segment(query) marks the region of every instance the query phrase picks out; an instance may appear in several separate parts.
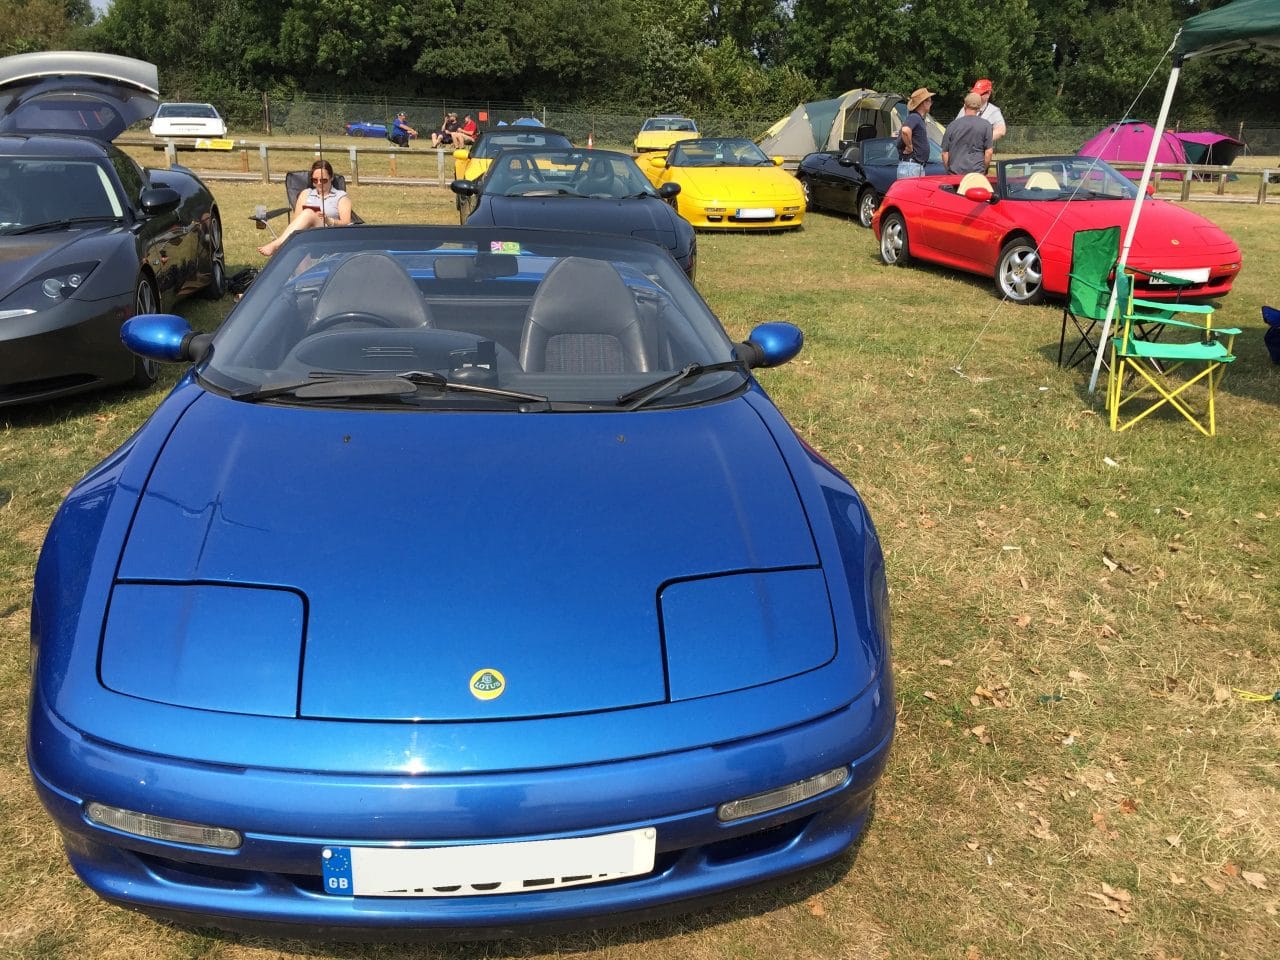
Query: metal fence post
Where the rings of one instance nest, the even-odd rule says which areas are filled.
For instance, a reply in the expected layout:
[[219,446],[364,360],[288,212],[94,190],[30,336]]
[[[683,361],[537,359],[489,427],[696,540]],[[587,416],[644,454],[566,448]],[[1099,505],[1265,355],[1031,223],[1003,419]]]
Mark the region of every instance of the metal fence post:
[[1257,200],[1258,204],[1266,204],[1267,190],[1269,181],[1272,171],[1264,169],[1261,174]]
[[268,152],[268,146],[264,143],[259,146],[262,175],[262,180],[265,184],[270,182],[270,172]]
[[166,141],[165,153],[169,166],[175,166],[177,161],[176,148],[173,140],[171,139]]
[[357,148],[353,146],[348,148],[349,158],[349,165],[351,177],[351,182],[355,185],[359,185],[359,177],[357,153]]

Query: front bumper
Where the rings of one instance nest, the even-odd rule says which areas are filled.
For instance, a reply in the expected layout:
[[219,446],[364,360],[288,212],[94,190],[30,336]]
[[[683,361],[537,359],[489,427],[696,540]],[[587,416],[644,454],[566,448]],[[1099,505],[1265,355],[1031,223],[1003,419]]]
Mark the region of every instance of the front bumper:
[[34,314],[0,320],[0,407],[61,396],[128,379],[134,370],[133,358],[120,341],[120,328],[132,312],[132,297],[127,294],[115,300],[89,301],[70,300]]
[[[352,938],[488,938],[528,931],[590,927],[686,909],[819,865],[845,852],[861,831],[892,739],[892,687],[883,679],[847,707],[803,725],[733,744],[581,768],[463,777],[367,777],[222,767],[141,754],[86,738],[59,720],[34,690],[28,754],[38,793],[61,830],[71,866],[88,886],[108,901],[180,922],[269,935]],[[326,845],[420,845],[555,839],[637,828],[656,827],[659,842],[654,870],[645,876],[541,892],[453,898],[364,898],[329,895],[322,890],[321,852]],[[143,839],[98,826],[84,817],[84,803],[92,800],[163,816],[233,827],[245,835],[239,850],[222,851]],[[843,786],[804,802],[729,824],[717,820],[717,804],[847,763],[852,775]],[[745,787],[743,768],[758,772]]]

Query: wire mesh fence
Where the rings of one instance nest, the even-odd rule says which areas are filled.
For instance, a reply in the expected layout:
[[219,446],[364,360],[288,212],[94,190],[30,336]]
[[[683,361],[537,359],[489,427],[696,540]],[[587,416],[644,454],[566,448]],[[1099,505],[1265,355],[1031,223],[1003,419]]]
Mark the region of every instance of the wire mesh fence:
[[[219,106],[230,117],[238,135],[319,135],[325,137],[348,136],[348,125],[357,122],[386,126],[398,112],[405,111],[410,125],[424,135],[440,126],[446,113],[471,114],[483,128],[529,116],[568,135],[575,142],[585,143],[589,134],[599,146],[629,146],[648,113],[609,107],[572,106],[462,99],[379,96],[308,96],[282,97],[260,94],[245,94]],[[1068,122],[1042,122],[1011,117],[1008,133],[999,146],[1000,153],[1033,154],[1072,153],[1113,120],[1099,119]],[[759,137],[780,117],[759,115],[748,107],[730,114],[694,114],[700,128],[706,135]],[[1219,124],[1216,130],[1246,143],[1241,155],[1280,156],[1280,126],[1253,126],[1233,121]],[[1174,116],[1170,128],[1203,129],[1203,125],[1180,124]]]

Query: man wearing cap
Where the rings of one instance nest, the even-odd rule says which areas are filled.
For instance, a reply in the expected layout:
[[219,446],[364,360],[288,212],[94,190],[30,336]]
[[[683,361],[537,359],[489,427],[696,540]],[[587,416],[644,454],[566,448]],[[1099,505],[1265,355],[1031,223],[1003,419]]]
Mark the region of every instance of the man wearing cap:
[[923,86],[914,91],[907,101],[908,115],[899,132],[898,147],[899,161],[897,171],[897,179],[923,176],[930,150],[930,145],[924,121],[931,109],[933,93]]
[[[978,111],[977,115],[990,123],[992,130],[993,142],[1002,138],[1006,132],[1006,122],[1000,109],[990,101],[993,85],[991,79],[983,78],[975,82],[971,90],[972,93],[978,94],[981,99],[981,106]],[[964,109],[957,115],[957,119],[964,115]]]
[[982,104],[980,96],[972,91],[965,96],[962,114],[946,130],[941,145],[943,163],[949,173],[955,174],[984,173],[992,160],[993,146],[993,129],[990,123],[977,115]]
[[407,124],[407,116],[406,112],[399,112],[393,122],[392,129],[389,135],[389,139],[398,146],[407,147],[410,137],[418,137],[417,131]]

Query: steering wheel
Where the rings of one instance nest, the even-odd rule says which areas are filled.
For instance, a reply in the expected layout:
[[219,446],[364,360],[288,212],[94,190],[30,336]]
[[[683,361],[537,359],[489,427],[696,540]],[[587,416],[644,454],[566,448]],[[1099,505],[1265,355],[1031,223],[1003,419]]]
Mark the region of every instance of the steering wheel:
[[325,331],[344,323],[363,324],[385,328],[396,328],[400,325],[390,318],[369,312],[359,311],[345,311],[330,315],[324,318],[314,321],[308,331],[308,335]]

